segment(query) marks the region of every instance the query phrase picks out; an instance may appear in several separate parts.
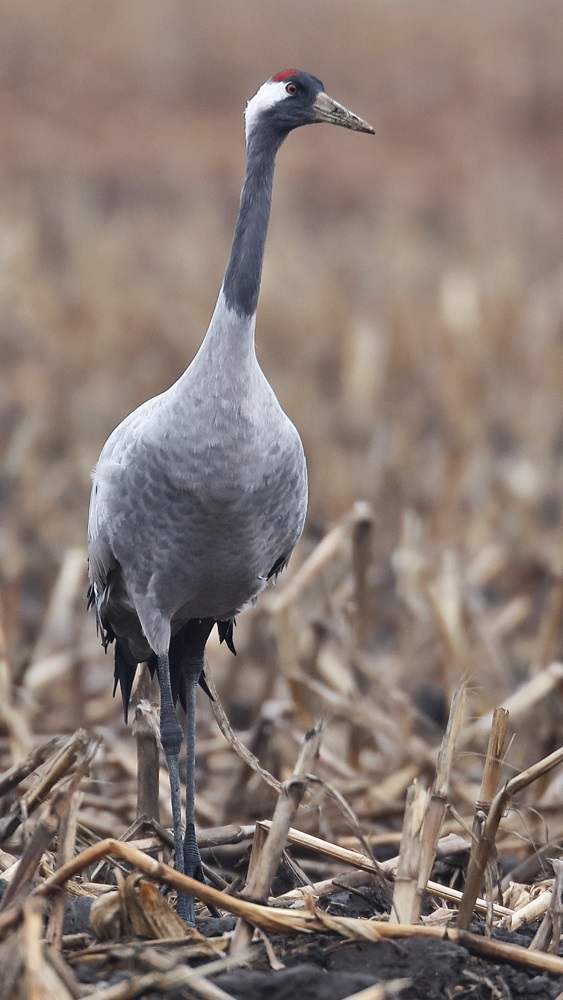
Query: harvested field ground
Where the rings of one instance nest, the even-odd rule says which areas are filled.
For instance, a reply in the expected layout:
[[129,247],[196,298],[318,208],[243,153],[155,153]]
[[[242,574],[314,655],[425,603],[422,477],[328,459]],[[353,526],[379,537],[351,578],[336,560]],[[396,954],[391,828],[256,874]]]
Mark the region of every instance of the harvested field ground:
[[[129,0],[71,4],[59,0],[6,0],[0,36],[0,588],[3,653],[0,668],[0,994],[1,1000],[147,997],[342,998],[555,998],[563,996],[562,920],[563,454],[563,7],[559,0],[454,3],[313,0],[309,3]],[[374,124],[376,139],[327,128],[301,130],[280,150],[258,320],[258,356],[282,403],[302,434],[310,467],[311,499],[307,530],[287,572],[236,625],[237,660],[217,642],[208,646],[209,671],[219,694],[214,706],[202,692],[198,709],[197,816],[210,885],[198,888],[198,928],[208,937],[186,940],[157,884],[171,884],[167,773],[160,767],[159,822],[137,822],[137,765],[154,755],[155,692],[144,678],[130,729],[111,695],[112,670],[85,609],[85,533],[90,470],[109,431],[139,402],[169,386],[193,356],[207,326],[227,259],[244,165],[241,109],[262,81],[288,64],[319,74],[328,92]],[[260,904],[244,898],[249,864],[256,884],[274,867]],[[251,750],[265,774],[241,758],[241,743]]]

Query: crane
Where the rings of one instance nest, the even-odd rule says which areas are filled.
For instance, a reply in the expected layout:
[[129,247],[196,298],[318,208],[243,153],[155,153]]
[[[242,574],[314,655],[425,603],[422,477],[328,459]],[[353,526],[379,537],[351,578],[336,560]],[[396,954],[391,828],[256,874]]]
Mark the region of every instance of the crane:
[[[115,643],[114,692],[120,687],[126,720],[131,689],[138,664],[146,661],[152,673],[157,672],[161,694],[160,737],[169,772],[176,870],[203,879],[195,831],[195,724],[197,684],[205,687],[204,648],[214,625],[233,653],[234,617],[254,604],[259,593],[285,567],[303,529],[307,504],[307,468],[299,433],[283,411],[259,365],[255,353],[255,319],[270,206],[276,153],[287,135],[296,127],[323,121],[373,135],[372,127],[326,94],[321,80],[303,71],[285,70],[268,79],[248,103],[245,114],[247,161],[238,217],[225,275],[207,332],[191,364],[169,389],[139,406],[116,427],[104,446],[93,474],[88,526],[89,604],[94,606],[104,648]],[[186,797],[184,837],[182,833],[179,754],[185,735],[174,708],[178,698],[186,713]],[[177,909],[186,923],[195,923],[194,901],[190,896],[179,895]]]

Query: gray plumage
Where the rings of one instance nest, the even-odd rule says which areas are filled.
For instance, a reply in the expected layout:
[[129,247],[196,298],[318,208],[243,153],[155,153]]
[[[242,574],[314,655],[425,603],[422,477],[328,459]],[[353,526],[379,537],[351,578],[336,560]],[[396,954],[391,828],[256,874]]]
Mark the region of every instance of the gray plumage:
[[[307,504],[307,473],[302,444],[296,429],[281,408],[258,363],[255,351],[255,316],[269,213],[276,152],[287,134],[296,126],[324,120],[366,132],[372,128],[325,95],[320,80],[299,71],[286,71],[267,82],[247,107],[247,167],[231,254],[210,326],[196,357],[173,386],[133,411],[109,436],[93,475],[88,535],[91,600],[95,605],[104,643],[115,641],[115,673],[126,707],[137,663],[147,660],[158,672],[161,689],[161,738],[170,772],[175,834],[175,862],[178,870],[201,877],[193,814],[193,765],[195,730],[195,685],[202,680],[204,646],[214,623],[232,647],[232,620],[254,602],[270,577],[285,566],[303,530]],[[172,707],[178,695],[187,708],[188,774],[186,837],[182,846],[180,817],[178,757],[182,735]],[[179,908],[185,918],[193,921],[193,901],[188,898]]]
[[207,336],[189,368],[169,390],[142,405],[118,426],[105,445],[94,473],[89,526],[90,575],[101,621],[109,620],[118,639],[138,662],[167,649],[172,635],[191,618],[231,619],[256,599],[278,558],[287,560],[302,532],[307,502],[307,475],[302,445],[296,429],[282,410],[257,361],[254,348],[254,320],[240,320],[226,307],[221,293]]

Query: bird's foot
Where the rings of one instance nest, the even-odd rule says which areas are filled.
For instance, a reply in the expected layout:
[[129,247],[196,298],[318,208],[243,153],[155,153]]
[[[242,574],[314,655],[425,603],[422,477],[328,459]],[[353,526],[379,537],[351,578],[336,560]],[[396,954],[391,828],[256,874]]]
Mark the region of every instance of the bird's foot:
[[204,880],[201,857],[197,843],[194,824],[187,822],[183,846],[184,873],[194,879],[203,882]]
[[176,911],[178,915],[184,923],[190,926],[195,926],[195,906],[193,897],[189,896],[184,893],[178,893],[176,907]]
[[[186,830],[181,857],[176,859],[176,870],[198,881],[205,882],[200,854],[195,833],[195,827],[193,823],[188,823]],[[195,905],[193,897],[183,893],[178,893],[176,909],[178,914],[185,923],[191,925],[195,925]]]

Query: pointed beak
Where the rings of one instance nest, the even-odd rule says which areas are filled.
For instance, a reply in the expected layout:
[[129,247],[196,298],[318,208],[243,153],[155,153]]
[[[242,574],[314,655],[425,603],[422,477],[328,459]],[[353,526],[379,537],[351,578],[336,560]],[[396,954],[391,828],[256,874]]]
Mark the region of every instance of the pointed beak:
[[325,122],[344,127],[349,129],[371,134],[375,134],[374,129],[365,121],[354,114],[342,105],[330,97],[322,90],[317,96],[316,100],[313,106],[316,122]]

